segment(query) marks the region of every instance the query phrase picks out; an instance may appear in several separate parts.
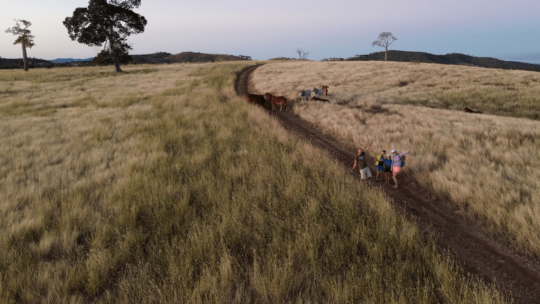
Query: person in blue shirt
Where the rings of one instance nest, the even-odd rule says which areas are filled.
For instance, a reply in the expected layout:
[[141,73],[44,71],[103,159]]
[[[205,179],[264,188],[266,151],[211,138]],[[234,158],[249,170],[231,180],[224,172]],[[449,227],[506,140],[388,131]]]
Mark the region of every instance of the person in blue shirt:
[[386,154],[387,158],[383,160],[384,165],[385,179],[386,183],[389,184],[390,184],[390,179],[392,176],[392,163],[393,161],[391,157],[391,154]]

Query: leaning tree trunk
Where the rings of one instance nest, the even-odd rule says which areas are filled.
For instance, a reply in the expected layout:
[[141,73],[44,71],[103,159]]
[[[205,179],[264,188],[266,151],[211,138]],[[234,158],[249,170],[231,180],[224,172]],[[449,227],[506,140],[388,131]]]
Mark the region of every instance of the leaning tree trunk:
[[24,41],[22,42],[21,42],[23,54],[23,62],[24,70],[27,71],[28,71],[28,65],[27,54],[25,45]]

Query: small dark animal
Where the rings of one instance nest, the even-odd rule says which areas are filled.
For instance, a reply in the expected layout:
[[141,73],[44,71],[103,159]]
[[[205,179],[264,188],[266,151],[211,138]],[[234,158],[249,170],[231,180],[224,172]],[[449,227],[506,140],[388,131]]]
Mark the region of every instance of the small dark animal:
[[482,112],[478,110],[474,110],[468,107],[464,107],[466,108],[463,108],[463,112],[470,113],[484,114]]
[[278,105],[280,106],[280,110],[281,112],[284,106],[286,111],[286,106],[287,100],[285,97],[281,96],[273,96],[272,94],[268,93],[266,93],[265,96],[266,101],[270,102],[270,104],[273,111],[276,105]]
[[329,100],[321,98],[319,98],[315,96],[314,95],[311,99],[312,101],[316,101],[329,102]]
[[329,86],[323,85],[322,87],[324,95],[325,96],[327,96],[328,92],[328,90]]
[[268,103],[263,95],[249,94],[245,96],[248,103],[250,103],[257,104],[264,107],[268,105]]

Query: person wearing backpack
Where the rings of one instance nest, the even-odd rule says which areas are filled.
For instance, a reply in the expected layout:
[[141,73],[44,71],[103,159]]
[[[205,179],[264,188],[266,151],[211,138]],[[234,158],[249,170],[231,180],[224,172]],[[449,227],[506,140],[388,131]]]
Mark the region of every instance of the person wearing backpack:
[[404,159],[404,155],[413,151],[410,149],[407,151],[398,154],[396,150],[395,149],[391,151],[393,156],[392,159],[392,167],[393,177],[395,184],[393,188],[398,188],[398,182],[396,177],[397,175],[405,164]]
[[381,175],[381,177],[380,181],[382,182],[384,177],[384,155],[386,154],[386,150],[382,150],[382,154],[380,154],[374,151],[371,151],[376,160],[376,163],[375,163],[377,170],[376,181],[379,181],[379,175]]
[[387,184],[390,184],[390,178],[392,174],[392,162],[391,154],[387,154],[387,158],[383,160],[384,168],[385,180]]

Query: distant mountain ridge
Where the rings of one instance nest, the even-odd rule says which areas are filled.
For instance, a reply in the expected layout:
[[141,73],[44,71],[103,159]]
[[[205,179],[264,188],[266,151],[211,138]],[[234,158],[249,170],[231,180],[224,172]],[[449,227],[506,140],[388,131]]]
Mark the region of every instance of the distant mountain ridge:
[[62,63],[75,62],[88,61],[92,61],[93,59],[93,57],[84,59],[64,58],[59,58],[52,60],[50,60],[50,62],[57,63]]
[[169,63],[208,62],[231,61],[247,60],[251,60],[250,56],[239,55],[237,56],[233,55],[219,54],[211,54],[195,52],[184,52],[174,55],[170,53],[162,52],[158,52],[158,53],[142,55],[130,55],[134,58],[132,64],[141,64],[146,63],[150,64]]
[[[392,50],[388,52],[388,61],[407,62],[435,63],[440,64],[461,65],[503,69],[510,69],[534,71],[540,71],[540,65],[513,61],[506,61],[489,57],[477,57],[458,53],[454,53],[443,55],[438,55],[422,52],[412,52],[406,51]],[[376,52],[362,57],[358,56],[346,59],[344,60],[355,61],[384,61],[384,52]]]

